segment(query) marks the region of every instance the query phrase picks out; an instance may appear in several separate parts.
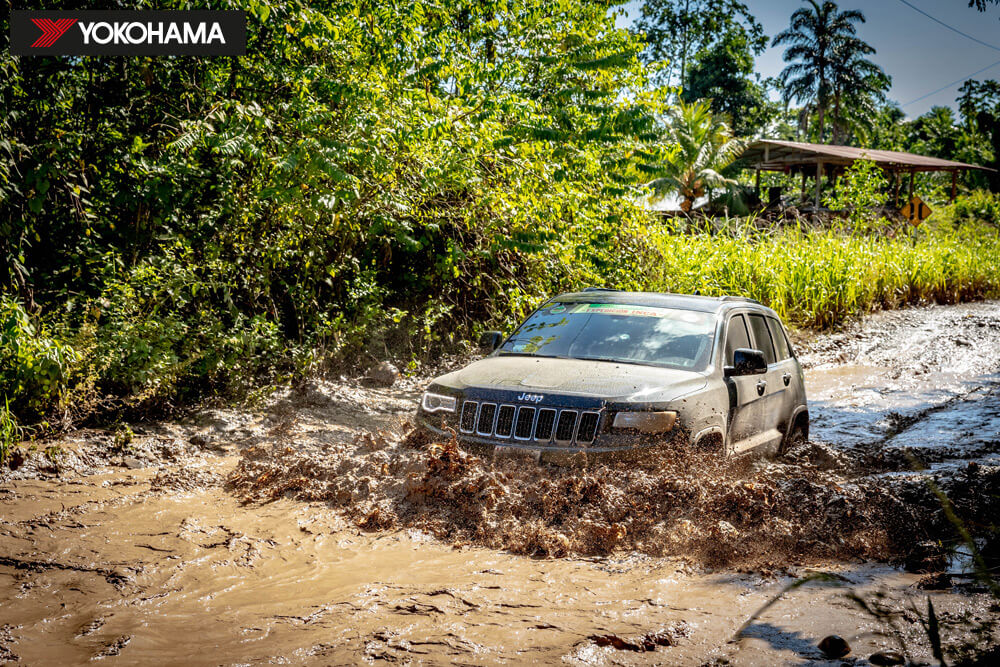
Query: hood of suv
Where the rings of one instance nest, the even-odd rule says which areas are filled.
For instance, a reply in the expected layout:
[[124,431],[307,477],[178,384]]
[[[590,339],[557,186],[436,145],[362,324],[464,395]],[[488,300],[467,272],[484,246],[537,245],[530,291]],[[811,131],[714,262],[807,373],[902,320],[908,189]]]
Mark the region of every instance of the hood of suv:
[[491,356],[473,363],[466,367],[438,378],[434,383],[457,389],[482,388],[584,395],[614,400],[668,401],[706,386],[706,377],[700,373],[659,367],[613,362],[570,359],[514,356]]

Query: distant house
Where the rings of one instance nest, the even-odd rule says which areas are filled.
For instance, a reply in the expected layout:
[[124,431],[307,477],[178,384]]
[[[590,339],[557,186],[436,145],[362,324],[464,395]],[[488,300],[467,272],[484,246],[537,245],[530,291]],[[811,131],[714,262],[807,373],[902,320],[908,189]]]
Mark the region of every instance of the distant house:
[[952,174],[951,198],[955,199],[957,188],[957,174],[962,171],[971,170],[994,171],[985,167],[903,152],[868,149],[845,146],[774,140],[760,140],[749,144],[740,157],[756,172],[755,185],[760,196],[760,171],[772,171],[802,175],[802,192],[805,199],[807,177],[815,177],[815,205],[818,209],[823,175],[832,175],[859,160],[871,160],[887,172],[894,184],[896,198],[898,201],[903,174],[909,174],[909,195],[913,195],[913,175],[918,172],[944,171]]

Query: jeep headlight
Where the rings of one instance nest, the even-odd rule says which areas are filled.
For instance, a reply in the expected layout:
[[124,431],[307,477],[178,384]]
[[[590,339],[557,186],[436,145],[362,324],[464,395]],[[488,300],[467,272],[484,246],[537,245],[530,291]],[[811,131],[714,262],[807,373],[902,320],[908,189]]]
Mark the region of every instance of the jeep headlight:
[[662,433],[670,431],[676,422],[677,413],[673,411],[647,412],[638,412],[620,411],[615,416],[612,424],[614,428],[625,428],[637,430],[643,433]]
[[440,411],[455,413],[457,402],[455,397],[428,391],[423,394],[422,401],[422,407],[425,412],[432,413]]

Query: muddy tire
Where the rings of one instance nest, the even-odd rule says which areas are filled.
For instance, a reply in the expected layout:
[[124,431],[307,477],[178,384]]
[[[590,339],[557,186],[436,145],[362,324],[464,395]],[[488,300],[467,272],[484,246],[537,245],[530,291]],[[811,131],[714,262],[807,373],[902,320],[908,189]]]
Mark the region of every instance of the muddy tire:
[[797,422],[786,435],[782,440],[777,453],[777,458],[783,457],[790,451],[806,443],[807,442],[806,429],[802,424]]
[[723,437],[720,433],[711,433],[698,440],[695,447],[698,451],[715,454],[720,456],[724,456],[726,452],[725,447],[725,443]]

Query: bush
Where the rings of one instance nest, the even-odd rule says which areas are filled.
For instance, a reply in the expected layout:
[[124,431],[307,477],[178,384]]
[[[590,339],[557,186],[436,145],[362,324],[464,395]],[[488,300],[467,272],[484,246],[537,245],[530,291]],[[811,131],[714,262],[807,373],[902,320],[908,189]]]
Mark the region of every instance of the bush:
[[883,172],[874,161],[866,160],[857,160],[851,166],[847,167],[834,192],[824,198],[824,204],[833,210],[846,211],[848,220],[853,232],[857,233],[875,227],[878,223],[880,216],[876,209],[885,204],[887,198],[884,192],[888,182]]
[[204,278],[205,267],[199,266],[181,250],[175,249],[156,261],[143,262],[122,279],[111,280],[91,311],[97,316],[93,326],[85,329],[90,340],[85,364],[86,374],[94,379],[100,394],[113,394],[134,400],[188,398],[209,392],[238,394],[249,388],[259,379],[272,375],[285,347],[281,342],[276,325],[263,315],[249,317],[237,310],[225,308],[226,290]]
[[970,193],[957,198],[952,206],[953,217],[957,223],[969,222],[986,223],[995,227],[1000,227],[1000,193],[994,193],[984,190],[975,190]]
[[23,436],[23,430],[18,424],[16,419],[10,410],[9,401],[5,399],[3,404],[0,408],[0,465],[3,465],[21,440]]
[[47,332],[34,322],[20,302],[3,295],[0,299],[0,386],[7,405],[12,405],[13,412],[27,418],[35,418],[43,414],[57,404],[65,394],[70,367],[79,357],[71,347],[49,336]]

